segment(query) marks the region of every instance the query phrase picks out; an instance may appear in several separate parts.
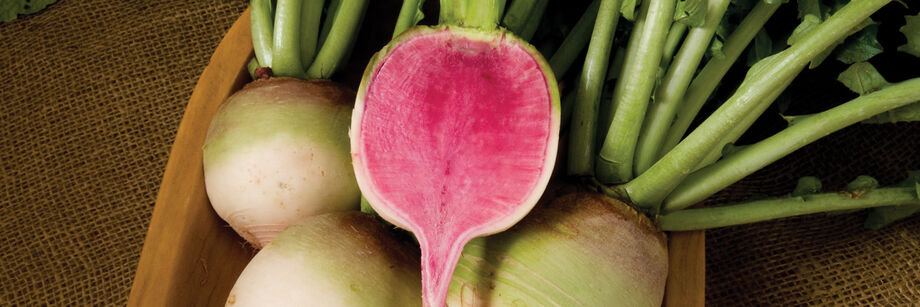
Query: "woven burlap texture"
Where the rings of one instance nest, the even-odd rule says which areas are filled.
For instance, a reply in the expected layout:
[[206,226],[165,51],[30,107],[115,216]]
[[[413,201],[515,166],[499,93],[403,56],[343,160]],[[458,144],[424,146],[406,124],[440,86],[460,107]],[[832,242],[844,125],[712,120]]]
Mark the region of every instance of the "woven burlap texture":
[[58,306],[125,305],[158,189],[176,130],[195,83],[224,33],[247,6],[249,1],[103,1],[62,0],[36,15],[23,16],[0,27],[0,163],[0,305],[39,306],[44,304]]
[[[224,33],[247,5],[247,1],[89,1],[63,0],[41,13],[0,25],[2,73],[0,77],[0,267],[0,305],[123,305],[126,301],[161,177],[182,114],[198,77]],[[707,303],[714,306],[761,305],[920,305],[920,219],[915,217],[880,231],[862,230],[860,214],[831,217],[818,215],[709,231],[707,242]],[[800,175],[821,176],[829,189],[838,188],[857,175],[870,174],[889,184],[900,179],[906,169],[920,169],[920,130],[916,124],[861,127],[840,132],[748,178],[717,197],[716,201],[740,200],[754,193],[777,195],[788,192]]]

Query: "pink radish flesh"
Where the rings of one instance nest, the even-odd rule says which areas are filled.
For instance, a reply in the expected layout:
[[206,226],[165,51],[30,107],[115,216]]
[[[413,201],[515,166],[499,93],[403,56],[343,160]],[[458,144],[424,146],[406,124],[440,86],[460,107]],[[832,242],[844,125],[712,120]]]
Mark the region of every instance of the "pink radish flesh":
[[443,306],[449,282],[463,247],[471,238],[504,230],[518,221],[531,209],[544,188],[552,170],[558,139],[558,105],[552,76],[545,73],[540,59],[516,40],[502,35],[484,35],[473,37],[455,34],[453,29],[417,34],[401,42],[377,63],[366,88],[362,110],[356,110],[355,117],[360,119],[353,132],[353,156],[359,183],[374,207],[383,217],[415,234],[422,250],[423,299],[428,306]]

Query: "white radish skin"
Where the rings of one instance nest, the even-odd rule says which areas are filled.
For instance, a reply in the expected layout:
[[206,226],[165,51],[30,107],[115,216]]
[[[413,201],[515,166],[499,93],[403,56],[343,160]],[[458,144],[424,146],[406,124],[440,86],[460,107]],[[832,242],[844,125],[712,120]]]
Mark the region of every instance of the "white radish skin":
[[352,210],[356,201],[354,175],[347,168],[330,166],[349,165],[341,153],[325,148],[299,143],[286,136],[280,136],[236,154],[221,166],[208,169],[206,187],[211,201],[216,212],[239,234],[258,248],[263,247],[285,227],[309,216],[334,211]]
[[327,81],[306,81],[289,78],[273,78],[254,81],[230,97],[222,106],[212,121],[203,150],[203,160],[206,189],[213,208],[237,233],[256,248],[261,248],[287,226],[309,216],[329,212],[359,209],[360,195],[352,167],[347,133],[354,96],[354,91]]
[[467,244],[453,277],[447,302],[450,307],[473,306],[662,306],[668,267],[667,238],[650,220],[624,203],[594,192],[577,190],[561,196],[535,209],[523,220],[509,230],[493,236],[476,239]]
[[396,240],[386,226],[367,214],[353,211],[331,213],[310,217],[289,227],[254,257],[238,278],[227,299],[226,306],[408,306],[421,306],[421,301],[418,296],[421,286],[419,272],[418,249],[403,241]]

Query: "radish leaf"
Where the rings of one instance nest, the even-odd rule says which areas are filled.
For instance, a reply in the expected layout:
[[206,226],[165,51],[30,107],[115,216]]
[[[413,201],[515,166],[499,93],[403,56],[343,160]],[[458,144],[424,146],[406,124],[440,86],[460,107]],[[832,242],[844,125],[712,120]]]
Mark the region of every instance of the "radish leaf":
[[883,46],[877,41],[878,25],[874,24],[868,26],[850,38],[846,40],[845,44],[837,51],[836,59],[846,64],[851,64],[859,62],[864,62],[877,55],[883,52]]
[[816,177],[811,176],[807,176],[799,179],[796,186],[791,195],[791,196],[796,197],[808,195],[812,194],[816,194],[822,190],[822,184],[820,180]]
[[838,76],[838,80],[854,92],[861,95],[867,94],[878,90],[888,85],[889,84],[871,64],[867,62],[858,62],[860,63],[853,64]]
[[862,121],[862,123],[871,124],[878,124],[902,122],[915,122],[920,121],[920,102],[916,102],[912,104],[894,109],[890,111],[876,115],[866,120]]
[[691,27],[699,27],[703,25],[707,14],[708,4],[708,0],[678,0],[674,14],[674,21],[683,23]]
[[[920,206],[916,205],[908,205],[904,206],[900,206],[880,207],[872,209],[869,213],[864,223],[864,228],[875,229],[880,229],[894,222],[908,217],[920,211]],[[895,187],[914,187],[917,192],[917,197],[920,198],[920,171],[908,171],[908,178],[900,183],[895,185]]]
[[0,22],[8,22],[16,19],[18,15],[25,14],[32,14],[40,11],[57,0],[32,0],[28,1],[24,0],[5,0],[0,2]]
[[899,29],[907,38],[907,43],[898,47],[897,51],[905,52],[920,57],[920,14],[913,16],[905,16],[906,24]]

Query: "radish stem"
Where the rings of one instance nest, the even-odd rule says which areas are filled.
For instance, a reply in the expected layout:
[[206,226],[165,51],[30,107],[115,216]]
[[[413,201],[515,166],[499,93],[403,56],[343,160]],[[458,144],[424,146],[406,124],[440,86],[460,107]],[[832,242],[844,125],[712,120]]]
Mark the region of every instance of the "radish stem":
[[673,121],[657,154],[659,158],[678,144],[684,135],[703,105],[732,65],[763,26],[778,8],[782,2],[771,4],[764,1],[758,1],[756,5],[747,15],[735,30],[726,40],[722,49],[724,56],[711,58],[689,86],[685,94]]
[[338,8],[334,10],[334,15],[327,15],[326,19],[333,19],[328,31],[333,35],[327,34],[318,53],[306,73],[308,78],[316,78],[327,79],[343,64],[345,58],[354,42],[367,6],[367,0],[354,0],[352,1],[341,1]]
[[306,70],[313,61],[316,52],[318,40],[320,20],[321,20],[324,0],[306,0],[302,7],[300,21],[300,54],[303,70]]
[[255,70],[260,67],[260,65],[258,61],[254,56],[247,64],[247,70],[249,73],[250,77],[254,79],[255,77]]
[[[772,103],[788,85],[792,83],[794,76],[787,78],[785,83],[777,87],[777,90],[761,97],[760,103],[740,120],[736,122],[732,128],[722,136],[722,140],[709,150],[709,152],[702,161],[698,163],[696,169],[704,167],[711,164],[720,158],[722,154],[722,148],[728,144],[733,143],[743,135],[750,127]],[[817,65],[815,61],[819,62],[830,53],[829,50],[833,50],[836,45],[842,42],[844,37],[854,34],[872,22],[865,19],[862,23],[852,28],[839,40],[830,46],[826,47],[825,51],[817,55],[811,62],[810,67],[812,68]],[[769,57],[764,59],[769,61]]]
[[576,97],[572,117],[572,125],[570,129],[567,167],[569,175],[577,175],[588,176],[593,174],[596,150],[597,116],[601,94],[606,75],[614,33],[619,16],[620,0],[602,0],[600,4],[590,40],[584,65],[576,90]]
[[824,193],[777,199],[754,201],[727,206],[693,209],[686,209],[661,215],[658,219],[658,224],[664,231],[681,231],[714,228],[751,223],[787,217],[831,211],[861,209],[888,206],[920,205],[920,186],[913,187],[879,188],[870,190],[858,196],[847,193]]
[[505,0],[470,0],[466,1],[448,0],[440,0],[440,8],[439,23],[457,25],[484,30],[493,30],[498,27],[505,5]]
[[683,40],[689,26],[681,22],[673,22],[668,32],[662,52],[662,57],[660,67],[667,68],[672,60],[675,52],[680,44]]
[[271,67],[272,63],[272,40],[273,24],[272,5],[270,0],[252,0],[250,4],[251,8],[250,21],[251,32],[255,56],[260,64],[266,67]]
[[336,12],[341,6],[343,0],[329,0],[328,6],[326,7],[325,14],[326,17],[324,18],[322,27],[321,27],[319,36],[318,41],[318,46],[322,46],[327,38],[332,26],[334,20],[333,16],[336,16]]
[[856,26],[862,23],[866,18],[891,0],[867,0],[849,2],[801,40],[779,53],[760,61],[750,69],[747,76],[733,96],[719,108],[682,142],[675,147],[644,173],[621,187],[633,202],[643,208],[656,212],[662,201],[693,169],[705,156],[709,150],[723,140],[723,136],[762,102],[763,98],[780,91],[815,57],[847,35]]
[[300,18],[303,1],[297,0],[277,0],[276,13],[274,20],[272,52],[272,70],[275,75],[291,77],[303,78],[304,70],[301,59],[300,44]]
[[[700,27],[696,27],[690,30],[672,65],[669,66],[667,72],[656,91],[655,98],[649,109],[638,141],[635,165],[636,174],[641,174],[651,166],[657,160],[660,147],[664,137],[673,120],[678,107],[691,81],[704,54],[709,46],[713,36],[729,4],[730,0],[710,0],[705,23]],[[683,23],[675,23],[675,25],[683,25]]]
[[676,188],[664,201],[665,211],[682,209],[700,201],[761,168],[818,139],[845,127],[886,111],[920,100],[920,78],[916,78],[894,84],[875,92],[862,96],[823,112],[808,117],[770,137],[727,156],[718,162],[693,173]]
[[550,67],[558,79],[564,76],[572,64],[588,43],[591,37],[591,32],[597,16],[600,0],[593,0],[586,10],[566,37],[558,49],[553,54],[549,61]]
[[525,40],[530,40],[535,33],[541,20],[549,1],[547,0],[513,0],[510,5],[502,20],[502,24],[509,30]]
[[404,0],[402,4],[392,37],[394,38],[406,30],[414,26],[425,17],[422,11],[422,7],[425,1],[426,0]]
[[636,22],[636,31],[631,35],[624,62],[624,66],[615,88],[611,111],[614,113],[596,163],[596,175],[601,182],[610,183],[620,183],[628,181],[633,175],[633,161],[638,137],[654,86],[665,40],[673,18],[673,12],[676,4],[674,0],[650,0],[642,4],[642,8]]

